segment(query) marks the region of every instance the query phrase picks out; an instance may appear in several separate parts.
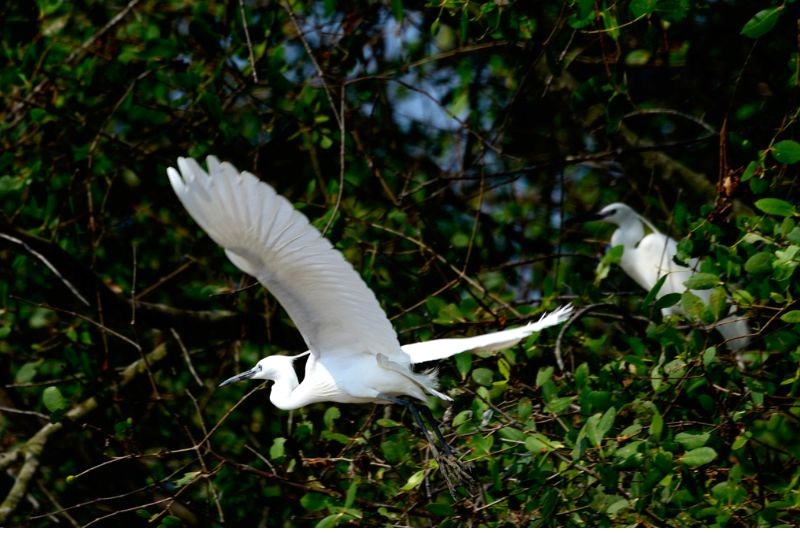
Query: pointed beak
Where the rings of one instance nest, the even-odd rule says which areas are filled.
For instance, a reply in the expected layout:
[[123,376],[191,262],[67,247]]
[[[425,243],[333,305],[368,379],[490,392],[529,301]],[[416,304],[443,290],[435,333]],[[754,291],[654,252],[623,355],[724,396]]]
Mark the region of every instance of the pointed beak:
[[605,218],[605,216],[599,213],[588,213],[590,214],[578,215],[566,220],[564,223],[565,226],[575,226],[573,225],[594,221],[601,220]]
[[258,371],[258,365],[256,367],[227,379],[218,385],[218,387],[222,387],[232,383],[238,382],[247,379],[251,379]]

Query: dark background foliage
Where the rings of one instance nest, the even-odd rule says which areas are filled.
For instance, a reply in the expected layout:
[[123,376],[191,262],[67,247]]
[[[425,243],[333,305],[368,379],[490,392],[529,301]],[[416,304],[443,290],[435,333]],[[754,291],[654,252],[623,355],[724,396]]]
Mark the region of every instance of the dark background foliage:
[[[42,0],[4,3],[0,9],[0,346],[3,386],[0,390],[0,522],[10,525],[292,525],[608,526],[797,525],[800,460],[797,394],[800,354],[798,187],[798,13],[794,0],[749,2],[680,0],[477,1],[266,2]],[[404,342],[478,333],[518,324],[571,301],[580,309],[576,319],[498,355],[460,355],[439,365],[442,388],[455,398],[453,405],[432,404],[445,433],[480,484],[479,494],[450,496],[427,447],[402,409],[319,404],[291,413],[278,411],[254,383],[217,390],[216,384],[268,354],[304,351],[302,340],[270,294],[234,268],[177,202],[164,172],[179,157],[214,154],[270,182],[329,236],[375,291]],[[701,257],[702,284],[717,291],[714,305],[681,296],[688,318],[662,320],[658,301],[635,285],[604,251],[612,228],[598,224],[568,228],[563,219],[614,201],[627,202],[680,242],[678,258]],[[705,325],[726,314],[726,297],[748,316],[755,336],[741,366]]]

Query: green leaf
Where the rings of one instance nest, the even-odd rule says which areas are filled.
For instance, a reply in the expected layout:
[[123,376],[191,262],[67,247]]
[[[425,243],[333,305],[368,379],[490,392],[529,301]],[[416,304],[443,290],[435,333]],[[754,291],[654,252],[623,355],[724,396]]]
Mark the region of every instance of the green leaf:
[[660,13],[665,19],[671,22],[679,22],[685,18],[689,9],[689,0],[658,0],[657,5],[656,12]]
[[793,310],[783,314],[780,318],[783,321],[789,323],[800,323],[800,310]]
[[710,433],[682,432],[675,435],[675,441],[682,445],[686,450],[692,450],[705,445],[708,441],[711,435]]
[[403,4],[402,0],[392,0],[391,4],[392,12],[393,16],[397,22],[402,22],[404,13]]
[[756,207],[763,212],[770,215],[787,217],[793,215],[795,211],[793,205],[785,200],[774,198],[764,198],[755,202]]
[[686,288],[694,290],[703,290],[712,288],[720,283],[720,279],[717,275],[709,273],[696,273],[686,280],[684,284]]
[[182,521],[178,517],[171,515],[167,515],[162,519],[157,527],[160,528],[178,528],[183,526]]
[[285,456],[285,452],[284,445],[287,439],[283,437],[277,437],[273,439],[273,443],[269,450],[270,458],[273,459],[277,459]]
[[507,381],[510,379],[511,367],[508,361],[504,358],[500,358],[497,362],[498,371],[503,377]]
[[727,307],[727,295],[723,287],[718,286],[712,289],[709,299],[708,307],[713,315],[714,320],[718,320],[722,318]]
[[657,0],[632,0],[629,5],[629,9],[633,17],[636,18],[643,16],[652,14],[655,10],[657,5]]
[[59,389],[55,386],[49,386],[42,392],[42,399],[45,406],[51,413],[54,412],[65,409],[67,404]]
[[477,384],[482,385],[487,387],[492,385],[493,377],[493,372],[486,368],[476,368],[472,373],[472,378]]
[[773,145],[772,150],[773,157],[779,162],[785,164],[794,164],[800,162],[800,143],[793,140],[784,140]]
[[338,407],[333,406],[328,408],[325,412],[323,416],[323,420],[324,424],[327,429],[332,430],[334,425],[335,420],[339,419],[341,417],[341,413]]
[[656,309],[661,309],[671,307],[675,305],[681,301],[681,293],[669,293],[660,298],[655,302],[654,307]]
[[202,471],[195,471],[191,472],[186,472],[181,478],[175,481],[175,486],[179,488],[187,485],[191,483],[198,477],[202,474]]
[[314,527],[317,528],[331,528],[335,527],[344,515],[341,513],[336,513],[328,516],[319,521]]
[[645,65],[650,61],[651,54],[648,50],[640,49],[636,49],[638,50],[633,50],[626,55],[625,60],[625,64],[631,66],[640,66]]
[[316,512],[326,508],[328,501],[328,497],[324,494],[313,492],[308,492],[299,500],[303,508],[311,512]]
[[629,507],[630,507],[630,502],[625,499],[619,499],[612,503],[607,507],[606,512],[608,515],[613,517],[621,511]]
[[761,161],[754,160],[750,162],[745,169],[742,174],[741,179],[742,182],[745,182],[749,180],[761,169],[762,169],[762,165]]
[[614,420],[616,416],[616,409],[612,406],[603,414],[599,421],[597,425],[597,436],[599,437],[598,444],[613,426]]
[[540,368],[537,373],[536,380],[536,386],[541,387],[542,385],[550,380],[554,372],[554,367],[548,366],[549,367]]
[[552,400],[547,403],[545,409],[549,412],[556,414],[558,414],[567,409],[574,400],[574,397],[565,397],[563,398],[556,398]]
[[501,428],[498,432],[501,438],[511,441],[521,442],[525,440],[525,434],[518,429],[508,426],[507,427]]
[[411,475],[406,484],[402,487],[399,491],[406,492],[413,490],[421,484],[425,478],[426,472],[425,470],[420,470]]
[[472,353],[462,353],[454,356],[455,365],[463,380],[466,377],[470,370],[472,365]]
[[686,452],[679,460],[680,461],[690,468],[695,468],[711,462],[717,457],[717,453],[713,448],[707,447],[701,447]]
[[609,275],[611,264],[619,264],[624,251],[624,245],[617,245],[609,249],[598,264],[595,270],[595,284],[598,284]]
[[17,372],[15,378],[15,382],[19,384],[30,383],[36,375],[38,366],[44,361],[40,360],[37,361],[29,362],[24,364]]
[[744,265],[745,271],[751,274],[757,274],[771,271],[771,265],[773,258],[773,254],[769,252],[759,252],[748,258]]
[[656,297],[658,293],[664,285],[667,275],[665,274],[659,278],[657,282],[651,289],[648,293],[643,301],[642,306],[646,308]]
[[700,320],[705,306],[701,298],[694,294],[687,291],[681,295],[681,305],[686,316],[694,320]]
[[452,505],[443,503],[430,503],[425,506],[426,510],[435,516],[442,517],[449,517],[455,515],[455,510]]
[[750,38],[758,38],[770,31],[776,24],[784,7],[782,5],[760,11],[753,16],[744,26],[741,31],[741,34]]
[[541,434],[536,433],[526,438],[524,442],[525,447],[529,452],[537,454],[543,454],[553,450],[559,449],[564,447],[564,445],[558,442],[553,442],[545,436]]
[[664,425],[664,421],[662,416],[659,412],[655,412],[652,417],[650,426],[649,430],[650,436],[657,441],[660,440]]
[[358,480],[354,480],[348,488],[346,495],[344,506],[346,508],[352,507],[355,500],[356,495],[359,484]]

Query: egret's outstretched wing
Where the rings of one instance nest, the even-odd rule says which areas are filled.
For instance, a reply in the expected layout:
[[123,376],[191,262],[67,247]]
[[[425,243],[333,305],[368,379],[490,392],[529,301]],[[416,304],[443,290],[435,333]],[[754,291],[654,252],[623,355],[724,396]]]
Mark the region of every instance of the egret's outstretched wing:
[[410,357],[412,363],[419,363],[446,358],[465,351],[496,351],[510,347],[516,344],[526,337],[543,329],[559,324],[568,319],[573,310],[572,305],[567,305],[551,313],[542,315],[538,321],[530,323],[524,326],[467,338],[455,338],[437,339],[405,345],[401,347]]
[[256,278],[275,296],[294,322],[314,356],[344,348],[353,354],[361,350],[371,353],[398,354],[400,350],[396,334],[373,293],[340,252],[309,223],[308,219],[270,186],[247,172],[239,173],[234,166],[211,156],[207,158],[208,173],[194,159],[178,158],[178,170],[168,168],[169,179],[180,200],[198,224],[223,248],[230,259],[237,267]]

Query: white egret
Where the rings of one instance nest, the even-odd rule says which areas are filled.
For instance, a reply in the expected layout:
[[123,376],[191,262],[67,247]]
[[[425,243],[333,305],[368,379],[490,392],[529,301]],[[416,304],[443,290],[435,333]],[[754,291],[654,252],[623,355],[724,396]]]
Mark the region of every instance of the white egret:
[[[436,454],[436,446],[430,438],[420,417],[420,410],[432,426],[445,452],[450,453],[428,408],[423,403],[418,406],[407,397],[424,403],[429,394],[448,401],[452,399],[438,390],[435,371],[419,372],[412,370],[413,363],[442,359],[463,351],[475,349],[487,350],[504,348],[535,332],[566,320],[572,307],[566,307],[525,326],[465,339],[442,339],[400,346],[396,333],[373,293],[339,251],[310,224],[309,220],[271,187],[248,172],[238,172],[234,166],[211,156],[207,158],[208,173],[194,159],[178,158],[178,169],[168,168],[169,179],[180,200],[193,218],[224,250],[228,257],[238,268],[257,279],[277,298],[301,333],[310,350],[299,356],[271,355],[262,359],[251,369],[225,381],[221,385],[247,379],[265,379],[273,382],[269,398],[276,407],[289,411],[316,402],[400,404],[407,407]],[[300,383],[293,365],[295,359],[306,354],[305,377]]]
[[[649,292],[654,287],[661,277],[666,276],[665,280],[657,294],[658,298],[671,293],[682,293],[686,290],[685,283],[695,272],[699,259],[692,258],[687,266],[678,265],[673,259],[677,251],[676,241],[662,233],[649,221],[624,203],[613,203],[604,207],[596,214],[576,217],[573,222],[599,220],[615,224],[617,228],[612,235],[610,243],[612,247],[619,245],[624,246],[620,264],[621,268],[639,285]],[[733,315],[717,322],[713,327],[725,338],[727,348],[737,354],[749,344],[750,332],[746,318]],[[711,290],[690,290],[707,305],[710,300]],[[683,312],[679,304],[661,310],[665,316]],[[646,234],[645,227],[651,231]]]

